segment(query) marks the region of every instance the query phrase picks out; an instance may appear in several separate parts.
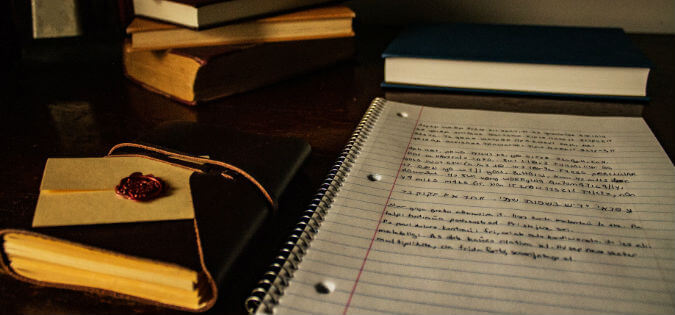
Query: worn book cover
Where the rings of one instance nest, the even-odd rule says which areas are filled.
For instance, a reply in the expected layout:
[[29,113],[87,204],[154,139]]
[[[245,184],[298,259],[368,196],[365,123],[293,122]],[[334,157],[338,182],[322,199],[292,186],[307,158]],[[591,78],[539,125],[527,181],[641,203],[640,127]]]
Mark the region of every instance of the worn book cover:
[[199,47],[176,49],[161,51],[124,51],[124,67],[126,76],[148,89],[183,103],[191,105],[251,90],[320,68],[325,67],[352,56],[354,52],[354,43],[352,38],[331,39],[242,45]]
[[217,25],[247,18],[281,12],[328,2],[327,0],[279,0],[273,1],[259,0],[141,0],[133,0],[134,11],[136,15],[148,17],[197,29],[211,27]]
[[131,37],[131,44],[125,48],[133,50],[152,50],[173,48],[239,44],[301,40],[346,37],[355,36],[352,27],[352,20],[356,14],[346,6],[333,6],[305,10],[249,21],[221,26],[205,30],[194,30],[166,23],[139,17],[135,18],[125,30]]

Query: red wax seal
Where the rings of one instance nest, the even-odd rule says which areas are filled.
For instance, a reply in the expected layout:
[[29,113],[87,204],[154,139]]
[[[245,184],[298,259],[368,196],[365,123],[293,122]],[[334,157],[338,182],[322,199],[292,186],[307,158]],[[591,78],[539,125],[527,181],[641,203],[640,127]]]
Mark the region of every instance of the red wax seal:
[[134,172],[129,176],[121,180],[119,185],[115,186],[115,192],[119,195],[127,199],[138,201],[148,201],[156,198],[162,194],[165,185],[160,179],[152,175],[153,174],[144,175],[140,172]]

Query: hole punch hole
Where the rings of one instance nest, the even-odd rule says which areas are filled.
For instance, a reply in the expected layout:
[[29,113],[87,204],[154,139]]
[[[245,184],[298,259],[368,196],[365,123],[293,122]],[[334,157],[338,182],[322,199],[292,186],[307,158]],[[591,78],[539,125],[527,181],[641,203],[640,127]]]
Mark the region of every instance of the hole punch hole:
[[318,282],[315,286],[315,291],[316,289],[317,293],[324,294],[328,294],[332,293],[335,289],[335,285],[333,282],[329,281],[320,281],[322,282]]
[[406,112],[398,112],[397,115],[398,116],[403,118],[407,118],[408,117],[408,113]]
[[382,178],[383,177],[379,174],[370,174],[366,177],[371,181],[380,181]]

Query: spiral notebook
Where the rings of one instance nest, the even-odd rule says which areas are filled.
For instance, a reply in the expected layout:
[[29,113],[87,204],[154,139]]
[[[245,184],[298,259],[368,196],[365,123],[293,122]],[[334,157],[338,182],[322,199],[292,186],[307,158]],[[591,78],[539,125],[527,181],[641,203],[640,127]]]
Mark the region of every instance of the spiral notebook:
[[294,233],[247,302],[248,311],[263,314],[469,314],[563,314],[567,313],[668,314],[675,313],[675,168],[642,118],[531,114],[435,108],[375,99]]

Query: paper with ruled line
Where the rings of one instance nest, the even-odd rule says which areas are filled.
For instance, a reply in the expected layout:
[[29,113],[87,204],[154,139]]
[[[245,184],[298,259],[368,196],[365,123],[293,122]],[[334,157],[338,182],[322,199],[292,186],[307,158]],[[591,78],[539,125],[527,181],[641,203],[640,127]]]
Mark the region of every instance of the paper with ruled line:
[[[675,168],[641,118],[609,118],[442,109],[387,102],[303,261],[275,310],[275,314],[451,314],[675,314]],[[333,293],[319,294],[315,288],[321,281],[336,285]],[[368,180],[369,173],[382,175],[381,181]]]

